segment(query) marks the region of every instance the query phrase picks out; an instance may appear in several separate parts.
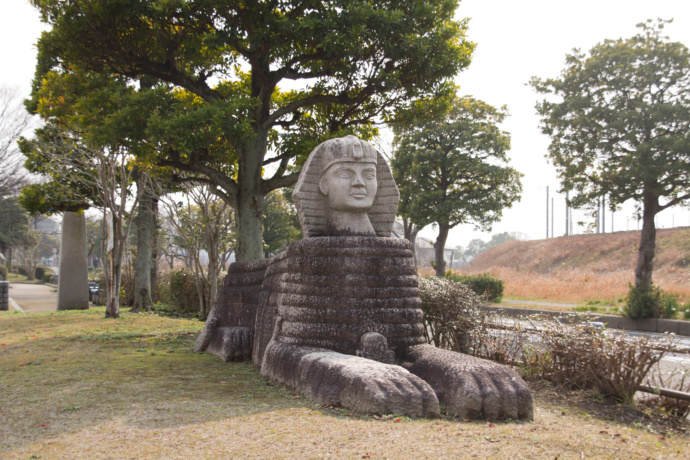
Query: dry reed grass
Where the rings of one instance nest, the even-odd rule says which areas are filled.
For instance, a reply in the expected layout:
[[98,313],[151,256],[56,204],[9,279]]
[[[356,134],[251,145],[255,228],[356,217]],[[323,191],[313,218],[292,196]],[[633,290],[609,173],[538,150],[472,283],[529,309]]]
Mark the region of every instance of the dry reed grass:
[[[633,272],[637,256],[639,232],[622,232],[612,234],[584,235],[533,241],[510,241],[486,251],[458,272],[465,274],[489,273],[502,279],[505,284],[505,297],[571,303],[584,303],[592,301],[615,303],[627,295],[628,285],[634,281]],[[690,229],[685,228],[659,230],[657,237],[657,253],[655,259],[654,283],[663,290],[680,297],[681,302],[690,302]]]

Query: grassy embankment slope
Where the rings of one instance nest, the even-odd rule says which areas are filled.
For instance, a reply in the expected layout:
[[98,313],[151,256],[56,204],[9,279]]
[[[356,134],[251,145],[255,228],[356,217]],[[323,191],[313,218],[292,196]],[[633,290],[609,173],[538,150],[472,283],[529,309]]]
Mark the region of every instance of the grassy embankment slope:
[[532,383],[535,400],[535,419],[533,423],[466,421],[449,417],[431,420],[391,416],[386,417],[358,416],[341,409],[326,407],[264,380],[250,363],[224,363],[213,355],[193,353],[193,342],[203,324],[198,321],[124,312],[119,320],[105,319],[103,307],[83,311],[25,314],[0,311],[0,459],[59,458],[111,459],[320,458],[329,456],[341,458],[688,458],[688,435],[668,424],[666,418],[649,414],[643,408],[607,403],[583,394]]
[[[486,251],[459,271],[467,274],[490,273],[505,280],[505,298],[511,298],[571,303],[603,302],[612,304],[618,302],[626,295],[629,283],[634,282],[634,269],[637,258],[640,234],[639,230],[604,234],[582,235],[530,241],[510,241]],[[654,283],[666,291],[680,296],[681,303],[690,301],[690,227],[657,230],[657,248],[654,263]]]

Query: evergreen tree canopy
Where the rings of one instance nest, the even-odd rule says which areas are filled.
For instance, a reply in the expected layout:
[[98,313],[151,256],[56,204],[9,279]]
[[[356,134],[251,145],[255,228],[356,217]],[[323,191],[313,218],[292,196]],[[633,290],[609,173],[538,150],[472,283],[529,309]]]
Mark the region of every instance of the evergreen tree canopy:
[[531,84],[540,94],[555,95],[539,103],[536,108],[542,119],[542,131],[552,138],[548,156],[557,168],[564,191],[570,191],[572,206],[594,206],[599,197],[607,194],[611,209],[632,198],[641,211],[643,223],[638,261],[635,273],[636,285],[647,289],[651,285],[656,231],[653,216],[667,208],[690,200],[690,52],[686,46],[661,35],[665,22],[660,20],[655,26],[651,20],[639,25],[640,33],[629,39],[607,40],[593,47],[587,56],[578,50],[567,56],[567,66],[558,78],[544,79],[533,78]]
[[[468,66],[473,45],[465,39],[466,22],[453,20],[458,0],[427,0],[372,2],[364,0],[275,0],[262,2],[203,0],[32,0],[52,29],[41,36],[32,107],[36,110],[42,98],[53,106],[61,102],[45,92],[46,84],[69,77],[76,82],[93,78],[120,79],[132,94],[114,106],[95,104],[83,115],[98,123],[103,117],[114,115],[105,125],[131,131],[132,144],[154,156],[153,161],[214,185],[215,192],[235,208],[238,225],[238,260],[261,258],[263,250],[261,235],[262,198],[271,191],[295,183],[300,165],[313,146],[330,137],[353,133],[368,137],[375,133],[372,123],[388,121],[395,109],[446,90],[449,82],[460,69]],[[264,177],[268,163],[276,166]]]

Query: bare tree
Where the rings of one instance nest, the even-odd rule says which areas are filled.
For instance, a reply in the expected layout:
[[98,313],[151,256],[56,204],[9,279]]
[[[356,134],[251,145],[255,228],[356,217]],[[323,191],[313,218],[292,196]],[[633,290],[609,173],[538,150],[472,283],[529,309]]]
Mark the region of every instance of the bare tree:
[[32,118],[22,105],[22,100],[15,88],[0,87],[0,196],[15,195],[26,182],[26,173],[22,166],[24,160],[15,143],[30,127]]
[[[69,133],[62,127],[48,125],[36,131],[36,136],[33,140],[23,143],[22,150],[29,157],[31,162],[41,164],[37,170],[52,177],[53,182],[47,185],[53,185],[70,196],[59,198],[71,204],[90,203],[102,209],[104,222],[103,230],[104,234],[106,261],[105,265],[106,279],[106,317],[119,318],[119,296],[123,262],[129,233],[135,213],[133,212],[145,189],[149,178],[149,170],[140,164],[136,164],[134,158],[121,144],[102,148],[94,148],[85,143],[76,135]],[[137,187],[133,177],[137,169],[141,186]]]
[[[226,202],[216,197],[208,185],[198,186],[185,191],[190,202],[174,201],[173,197],[162,201],[167,215],[167,219],[173,233],[176,246],[184,250],[188,266],[191,266],[195,274],[200,303],[199,308],[199,317],[204,320],[209,313],[215,299],[218,287],[218,278],[220,271],[227,263],[235,245],[233,210]],[[202,259],[202,250],[208,254],[208,264]]]

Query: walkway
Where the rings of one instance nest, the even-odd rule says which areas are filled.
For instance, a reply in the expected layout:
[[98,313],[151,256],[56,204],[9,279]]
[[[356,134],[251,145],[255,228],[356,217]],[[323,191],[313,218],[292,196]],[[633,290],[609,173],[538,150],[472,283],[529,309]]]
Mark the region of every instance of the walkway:
[[57,287],[53,285],[35,284],[28,284],[10,283],[10,288],[9,293],[11,306],[13,301],[26,313],[57,311]]

